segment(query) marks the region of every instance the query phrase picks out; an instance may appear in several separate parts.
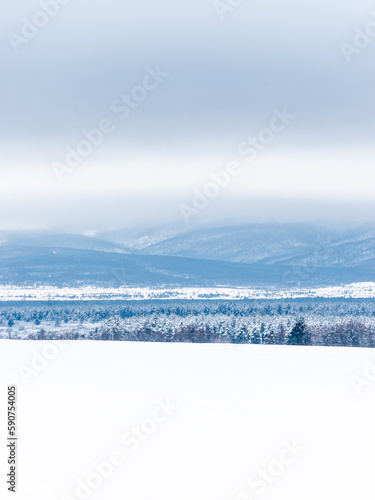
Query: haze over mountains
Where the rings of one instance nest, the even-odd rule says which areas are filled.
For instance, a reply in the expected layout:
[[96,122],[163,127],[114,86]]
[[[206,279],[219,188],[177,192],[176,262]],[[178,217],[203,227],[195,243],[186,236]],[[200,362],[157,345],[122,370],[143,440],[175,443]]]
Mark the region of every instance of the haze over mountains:
[[246,224],[240,225],[184,230],[172,226],[147,229],[121,229],[98,233],[94,236],[57,233],[50,231],[0,231],[0,284],[27,285],[39,284],[64,285],[90,284],[112,286],[221,286],[277,286],[300,285],[309,286],[343,284],[366,281],[375,281],[375,225],[370,224],[344,229],[306,224]]

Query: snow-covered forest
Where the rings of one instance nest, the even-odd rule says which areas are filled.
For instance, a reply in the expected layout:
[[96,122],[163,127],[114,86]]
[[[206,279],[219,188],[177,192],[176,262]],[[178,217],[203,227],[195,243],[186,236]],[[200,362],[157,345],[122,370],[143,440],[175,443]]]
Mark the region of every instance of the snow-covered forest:
[[276,344],[292,344],[342,346],[375,347],[375,302],[370,299],[296,299],[292,300],[248,300],[234,301],[210,300],[188,301],[137,301],[61,302],[47,303],[43,302],[0,304],[0,334],[2,338],[39,340],[54,339],[75,339],[175,342],[210,342]]

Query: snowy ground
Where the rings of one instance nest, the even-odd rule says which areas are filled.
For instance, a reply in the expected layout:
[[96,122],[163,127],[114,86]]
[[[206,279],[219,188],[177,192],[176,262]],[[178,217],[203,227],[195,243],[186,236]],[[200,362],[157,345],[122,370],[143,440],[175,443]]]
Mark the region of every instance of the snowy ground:
[[273,299],[314,297],[331,298],[375,298],[375,282],[364,282],[362,283],[354,283],[349,285],[314,288],[229,288],[225,287],[209,288],[192,287],[188,288],[177,288],[123,287],[109,288],[89,286],[73,287],[58,287],[40,286],[30,287],[0,286],[0,301],[45,300],[101,300],[108,299],[118,300],[122,299],[134,300],[157,299],[242,299]]
[[[67,344],[2,340],[0,350],[0,376],[1,384],[0,427],[4,436],[1,448],[2,472],[5,466],[6,385],[18,384],[18,500],[90,499],[103,500],[302,500],[365,499],[373,497],[373,472],[375,460],[375,372],[370,363],[375,361],[374,351],[369,349],[290,347],[245,345],[153,344],[74,341]],[[1,498],[14,498],[6,490],[3,472],[0,486]]]

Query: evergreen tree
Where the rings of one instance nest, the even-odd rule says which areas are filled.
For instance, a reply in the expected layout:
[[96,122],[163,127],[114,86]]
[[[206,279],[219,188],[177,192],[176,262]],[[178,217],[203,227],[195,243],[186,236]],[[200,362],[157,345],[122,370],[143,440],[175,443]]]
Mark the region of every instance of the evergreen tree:
[[310,333],[303,318],[299,318],[296,322],[290,333],[288,334],[286,342],[287,345],[311,345]]
[[247,329],[245,325],[241,325],[237,331],[236,331],[234,336],[233,339],[233,343],[239,343],[237,344],[248,343],[249,341],[249,337]]
[[46,338],[46,333],[44,329],[41,329],[38,333],[38,340],[45,340]]
[[255,329],[252,330],[250,338],[250,343],[253,344],[262,344],[262,339],[261,334],[259,330],[255,328]]

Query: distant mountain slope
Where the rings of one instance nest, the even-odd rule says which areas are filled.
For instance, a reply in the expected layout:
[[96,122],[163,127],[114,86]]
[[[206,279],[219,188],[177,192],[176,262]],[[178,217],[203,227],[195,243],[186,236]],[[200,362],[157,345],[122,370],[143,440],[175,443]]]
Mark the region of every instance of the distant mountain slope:
[[200,230],[177,236],[149,246],[142,250],[140,253],[156,255],[170,255],[184,257],[214,259],[234,262],[251,263],[262,261],[276,261],[300,255],[312,250],[318,241],[326,241],[339,236],[340,232],[303,224],[252,224],[248,225],[232,226]]
[[56,247],[89,250],[95,250],[107,252],[113,252],[130,253],[129,249],[123,245],[116,243],[78,234],[53,233],[48,231],[4,231],[0,233],[0,245],[47,247]]
[[167,226],[144,228],[121,228],[97,233],[97,237],[103,240],[121,244],[132,249],[133,251],[137,251],[155,243],[166,240],[181,233],[187,232],[186,227],[179,227],[182,225],[171,224]]
[[[171,238],[159,228],[144,237],[166,238],[141,250],[128,248],[118,243],[76,234],[57,234],[47,231],[0,232],[0,284],[31,285],[37,284],[66,285],[90,284],[110,286],[219,286],[313,286],[340,285],[363,281],[375,281],[375,232],[373,228],[364,226],[344,231],[304,224],[253,224],[247,225],[210,228],[187,232]],[[139,237],[139,233],[133,235]]]
[[375,229],[363,226],[346,231],[304,224],[252,224],[250,225],[232,226],[194,231],[189,233],[180,235],[149,246],[141,250],[141,254],[156,255],[167,255],[191,258],[212,259],[231,262],[246,263],[279,264],[297,266],[330,267],[354,267],[360,265],[370,264],[371,259],[375,258]]
[[50,284],[58,286],[88,284],[111,286],[210,286],[214,285],[237,286],[284,286],[300,284],[312,286],[323,285],[336,285],[364,281],[375,281],[375,269],[369,270],[363,267],[342,269],[328,268],[301,269],[300,267],[275,264],[247,264],[198,259],[103,252],[87,250],[77,250],[58,247],[52,248],[3,245],[0,249],[0,284],[27,285]]
[[281,259],[277,261],[282,264],[290,265],[313,266],[355,267],[361,265],[366,265],[373,268],[375,257],[375,237],[362,240],[342,243],[323,244],[314,250],[296,257]]

